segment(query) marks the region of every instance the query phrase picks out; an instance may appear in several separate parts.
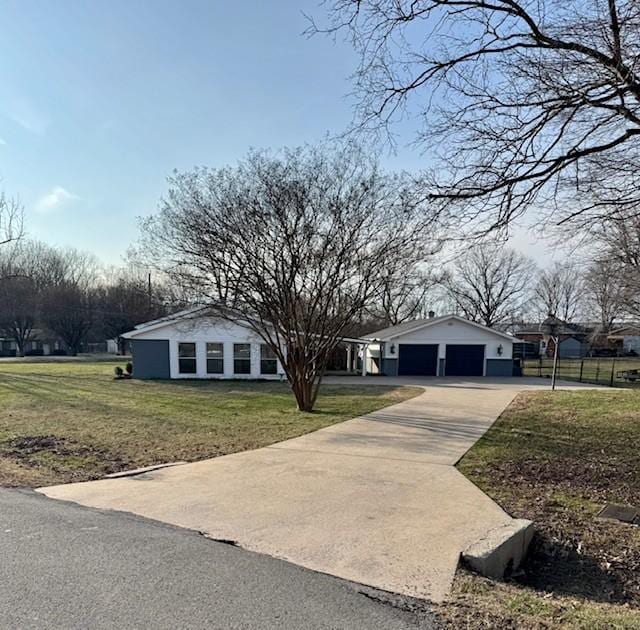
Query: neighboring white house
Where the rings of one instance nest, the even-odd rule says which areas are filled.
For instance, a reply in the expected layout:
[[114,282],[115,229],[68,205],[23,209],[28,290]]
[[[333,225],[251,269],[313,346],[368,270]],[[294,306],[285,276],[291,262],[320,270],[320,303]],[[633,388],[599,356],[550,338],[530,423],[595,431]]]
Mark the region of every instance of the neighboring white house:
[[[282,379],[284,371],[270,349],[258,335],[246,327],[209,314],[205,308],[185,311],[140,325],[122,336],[130,341],[133,361],[133,377],[145,379],[211,378]],[[363,374],[439,376],[513,376],[512,347],[517,338],[452,315],[421,320],[415,320],[372,333],[361,339],[346,339],[348,372],[358,371]]]
[[132,331],[122,336],[130,340],[133,366],[133,377],[145,379],[167,379],[194,378],[281,379],[284,373],[280,364],[270,349],[261,338],[246,327],[208,315],[204,309],[191,309],[171,316],[139,325]]
[[453,314],[407,322],[371,333],[366,337],[371,341],[367,347],[367,372],[387,375],[444,376],[513,376],[513,343],[520,341],[512,336],[470,321]]

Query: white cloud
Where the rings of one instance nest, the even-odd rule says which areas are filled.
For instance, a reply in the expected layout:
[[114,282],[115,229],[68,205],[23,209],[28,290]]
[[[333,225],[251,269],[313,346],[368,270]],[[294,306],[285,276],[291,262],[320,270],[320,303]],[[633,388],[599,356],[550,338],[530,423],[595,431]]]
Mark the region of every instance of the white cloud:
[[47,193],[42,196],[36,201],[35,210],[40,213],[45,214],[56,210],[63,206],[70,201],[78,200],[79,197],[60,186],[55,186]]
[[5,146],[7,145],[7,143],[4,139],[0,137],[0,145]]

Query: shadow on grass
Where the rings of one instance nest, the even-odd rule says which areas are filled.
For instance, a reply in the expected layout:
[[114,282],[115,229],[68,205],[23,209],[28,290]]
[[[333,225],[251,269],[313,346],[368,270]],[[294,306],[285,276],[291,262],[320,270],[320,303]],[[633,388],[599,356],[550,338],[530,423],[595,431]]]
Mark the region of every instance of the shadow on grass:
[[587,554],[580,553],[570,545],[553,540],[542,534],[537,533],[532,542],[528,558],[523,567],[525,575],[515,581],[523,585],[546,593],[587,599],[595,602],[623,604],[634,600],[627,592],[620,576],[604,569],[595,558]]
[[[275,381],[264,379],[176,379],[158,379],[141,381],[134,379],[121,381],[133,383],[158,384],[173,387],[177,389],[191,389],[230,392],[244,391],[249,394],[253,393],[260,394],[266,393],[293,394],[288,381]],[[389,394],[403,388],[393,385],[366,386],[346,385],[336,385],[332,383],[320,386],[320,398],[328,396],[350,396],[357,395],[363,398],[377,398],[385,394]]]

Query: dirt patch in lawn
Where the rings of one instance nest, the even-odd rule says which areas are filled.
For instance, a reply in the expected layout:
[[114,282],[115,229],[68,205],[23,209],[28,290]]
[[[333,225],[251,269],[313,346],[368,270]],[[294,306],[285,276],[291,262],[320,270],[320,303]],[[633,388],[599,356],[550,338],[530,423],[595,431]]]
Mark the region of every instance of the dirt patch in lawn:
[[12,460],[21,466],[36,470],[42,468],[61,475],[66,479],[72,480],[76,477],[87,478],[87,469],[91,469],[91,477],[96,478],[115,472],[127,469],[131,463],[126,457],[95,446],[80,443],[67,438],[53,435],[34,435],[32,436],[21,436],[0,442],[0,457]]
[[440,612],[449,627],[553,628],[560,627],[595,628],[640,628],[640,527],[599,518],[597,513],[608,503],[640,507],[640,392],[583,391],[527,394],[520,395],[485,436],[460,462],[459,469],[493,498],[514,517],[534,520],[537,529],[528,558],[521,571],[505,583],[497,583],[461,570],[457,578],[451,599]]

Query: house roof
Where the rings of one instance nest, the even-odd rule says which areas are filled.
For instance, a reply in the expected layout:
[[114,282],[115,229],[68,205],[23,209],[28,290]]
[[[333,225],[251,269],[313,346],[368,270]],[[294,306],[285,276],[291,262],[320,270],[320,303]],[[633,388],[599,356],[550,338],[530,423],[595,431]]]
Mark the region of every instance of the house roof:
[[611,337],[636,336],[640,335],[640,325],[630,324],[631,325],[624,326],[611,331],[608,336]]
[[[589,332],[586,330],[584,325],[564,322],[560,322],[559,333],[563,335],[585,335]],[[515,328],[515,334],[520,335],[537,335],[542,336],[544,333],[540,330],[541,324],[539,323],[525,323]]]
[[516,337],[500,331],[466,319],[454,314],[447,315],[425,319],[418,319],[396,325],[367,334],[365,337],[371,340],[375,340],[384,341],[440,323],[445,321],[452,320],[458,321],[484,330],[497,336],[505,338],[511,341],[519,341]]
[[133,338],[141,334],[167,326],[179,321],[200,316],[207,309],[204,305],[183,310],[164,317],[153,320],[136,325],[133,330],[122,334],[121,337],[128,339]]
[[[148,332],[165,327],[177,322],[191,319],[195,319],[210,314],[213,318],[217,315],[213,312],[210,313],[210,307],[206,306],[199,306],[183,310],[164,317],[137,325],[133,330],[122,334],[121,337],[131,339]],[[341,337],[341,341],[345,342],[360,343],[364,343],[368,340],[365,338],[346,337]],[[241,324],[243,319],[239,312],[235,323]]]

